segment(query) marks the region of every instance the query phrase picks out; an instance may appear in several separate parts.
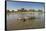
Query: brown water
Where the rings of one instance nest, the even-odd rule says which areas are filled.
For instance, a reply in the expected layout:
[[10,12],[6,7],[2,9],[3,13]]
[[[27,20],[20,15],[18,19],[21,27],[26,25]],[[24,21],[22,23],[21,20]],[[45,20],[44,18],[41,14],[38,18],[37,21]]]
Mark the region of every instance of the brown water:
[[[43,28],[44,25],[44,13],[32,13],[32,14],[15,14],[15,13],[12,13],[8,15],[7,13],[7,29],[24,29],[24,28],[32,28],[33,27],[35,28],[35,27],[38,28],[40,27]],[[21,21],[19,26],[19,23],[18,22],[16,22],[18,18],[24,18],[24,17],[33,17],[33,16],[36,17],[35,20],[34,19],[32,23],[33,25],[30,24],[31,23],[31,19],[29,25],[24,26],[24,24],[26,24],[27,22],[24,23],[24,22]],[[40,24],[40,26],[38,24],[37,27],[36,27],[36,25],[34,25],[34,23],[36,24],[37,23]],[[18,23],[18,26],[15,24]],[[20,27],[21,26],[21,28]],[[19,20],[18,20],[19,21]],[[22,25],[22,26],[21,25]],[[27,26],[27,27],[26,27]],[[39,26],[39,27],[38,27]]]

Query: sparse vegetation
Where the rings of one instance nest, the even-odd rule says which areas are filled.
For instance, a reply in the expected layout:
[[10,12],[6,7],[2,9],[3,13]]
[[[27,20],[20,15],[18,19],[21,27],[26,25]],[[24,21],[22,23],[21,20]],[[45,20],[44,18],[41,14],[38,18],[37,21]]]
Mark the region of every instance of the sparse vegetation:
[[39,9],[38,12],[42,12],[43,11]]
[[20,13],[18,14],[25,13],[32,13],[37,12],[41,12],[43,11],[39,9],[38,11],[34,9],[33,10],[31,9],[27,10],[23,8],[19,9],[21,10],[18,9],[18,11],[11,10],[13,11],[7,10],[8,13],[12,12],[13,13],[18,13],[16,14]]

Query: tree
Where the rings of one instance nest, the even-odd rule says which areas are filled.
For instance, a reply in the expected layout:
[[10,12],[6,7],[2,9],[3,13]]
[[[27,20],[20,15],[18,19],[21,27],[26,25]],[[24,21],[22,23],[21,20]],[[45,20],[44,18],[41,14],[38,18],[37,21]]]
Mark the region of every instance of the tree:
[[32,9],[30,9],[28,10],[32,12]]
[[11,11],[14,12],[14,10]]
[[42,12],[43,11],[39,9],[38,12]]
[[21,8],[21,12],[24,12],[24,8]]
[[35,12],[34,8],[32,11]]
[[7,10],[8,13],[10,13],[10,10]]
[[26,8],[24,11],[25,12],[27,12]]

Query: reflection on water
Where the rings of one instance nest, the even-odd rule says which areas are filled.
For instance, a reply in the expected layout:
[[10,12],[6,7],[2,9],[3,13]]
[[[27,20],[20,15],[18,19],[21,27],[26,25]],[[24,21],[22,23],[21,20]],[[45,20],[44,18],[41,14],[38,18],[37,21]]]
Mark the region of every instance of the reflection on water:
[[42,18],[44,18],[44,13],[42,14],[38,13],[28,14],[17,14],[13,13],[8,15],[7,16],[7,20],[11,20],[19,18],[28,17],[30,17],[35,16],[37,20],[38,17],[41,21]]
[[[34,21],[39,21],[44,26],[44,13],[41,14],[41,13],[32,13],[32,14],[15,14],[15,13],[11,13],[11,14],[7,15],[7,24],[9,24],[12,23],[13,21],[17,21],[18,18],[31,17],[33,16],[37,18]],[[12,21],[12,22],[11,22]]]

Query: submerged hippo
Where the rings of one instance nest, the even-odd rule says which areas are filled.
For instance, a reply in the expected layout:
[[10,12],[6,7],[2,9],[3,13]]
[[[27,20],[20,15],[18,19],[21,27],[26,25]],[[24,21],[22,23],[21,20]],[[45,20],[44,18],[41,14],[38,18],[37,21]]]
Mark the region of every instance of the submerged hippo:
[[25,17],[23,18],[19,18],[16,20],[21,21],[25,22],[28,18],[29,17]]
[[17,21],[23,21],[24,23],[25,19],[23,18],[18,18]]

